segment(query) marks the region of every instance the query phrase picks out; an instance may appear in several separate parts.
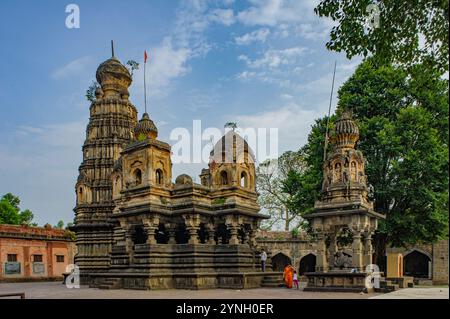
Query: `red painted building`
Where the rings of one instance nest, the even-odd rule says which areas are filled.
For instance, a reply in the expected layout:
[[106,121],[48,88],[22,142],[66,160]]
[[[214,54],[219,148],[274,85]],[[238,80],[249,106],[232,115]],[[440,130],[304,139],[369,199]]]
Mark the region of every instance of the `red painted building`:
[[66,272],[66,266],[73,263],[73,259],[75,252],[75,245],[70,233],[68,231],[60,229],[54,229],[50,226],[44,227],[34,227],[11,225],[0,225],[0,281],[38,280],[45,279],[55,279],[62,278],[62,273]]

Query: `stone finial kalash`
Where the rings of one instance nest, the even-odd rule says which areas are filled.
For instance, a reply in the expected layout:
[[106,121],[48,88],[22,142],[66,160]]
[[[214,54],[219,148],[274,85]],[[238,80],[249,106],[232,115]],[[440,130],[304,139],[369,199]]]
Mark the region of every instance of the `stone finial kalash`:
[[[373,204],[368,198],[368,188],[363,154],[355,148],[359,137],[359,129],[357,125],[352,119],[350,113],[345,111],[336,122],[330,138],[331,149],[323,164],[323,180],[321,198],[315,203],[314,212],[305,217],[309,222],[317,238],[317,255],[316,272],[306,273],[308,280],[307,290],[318,291],[322,290],[329,291],[333,290],[342,291],[361,291],[365,290],[366,267],[372,264],[373,249],[372,244],[372,236],[378,225],[378,220],[385,219],[384,215],[378,213],[373,210]],[[346,232],[352,241],[351,247],[347,253],[344,247],[338,243],[339,236]]]
[[[258,251],[256,244],[256,232],[262,219],[269,218],[259,213],[255,183],[255,169],[254,158],[246,141],[233,131],[228,132],[215,146],[207,169],[203,169],[200,176],[201,184],[194,183],[191,177],[185,174],[179,176],[172,182],[171,146],[157,139],[158,130],[148,114],[144,113],[141,120],[135,125],[132,137],[114,158],[109,179],[113,211],[106,220],[112,229],[108,266],[87,275],[90,286],[105,288],[155,289],[170,288],[197,289],[204,288],[252,288],[261,286],[264,278],[271,277],[282,278],[279,273],[261,272]],[[103,94],[107,95],[117,91],[127,94],[123,89],[131,83],[116,72],[116,61],[112,61],[111,66],[100,72]],[[96,246],[96,242],[87,237],[83,241]],[[96,258],[96,253],[90,250],[92,257]]]

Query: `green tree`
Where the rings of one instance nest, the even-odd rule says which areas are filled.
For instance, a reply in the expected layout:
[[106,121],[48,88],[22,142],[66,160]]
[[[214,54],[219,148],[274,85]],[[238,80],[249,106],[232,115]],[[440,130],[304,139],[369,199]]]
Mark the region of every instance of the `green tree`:
[[[384,247],[388,244],[399,246],[411,244],[434,242],[448,235],[448,81],[441,78],[438,72],[421,65],[414,66],[408,73],[402,67],[382,66],[369,59],[359,66],[352,77],[339,89],[338,113],[345,109],[351,110],[360,127],[360,140],[357,145],[367,160],[366,173],[373,190],[371,198],[374,202],[375,210],[386,215],[386,220],[381,223],[375,238],[378,256],[384,256]],[[307,172],[320,181],[321,177],[325,128],[325,119],[317,120],[308,139],[308,144],[303,148],[308,166]],[[320,190],[320,184],[316,182],[316,195]],[[313,200],[308,204],[313,206]]]
[[283,223],[284,230],[289,231],[291,227],[292,223],[297,223],[296,228],[301,222],[300,216],[302,212],[302,208],[298,203],[298,192],[299,184],[302,182],[301,178],[306,166],[301,154],[297,152],[288,151],[283,154],[276,160],[268,160],[260,164],[257,169],[257,190],[259,194],[258,201],[262,208],[266,210],[271,217],[269,224],[265,227],[270,228],[277,223]]
[[133,76],[134,71],[139,69],[139,63],[133,60],[128,60],[126,64],[127,65],[131,76]]
[[23,224],[30,225],[34,217],[32,212],[27,209],[21,212],[19,207],[20,203],[20,198],[10,193],[7,193],[1,198],[0,203],[0,224],[9,224],[18,225]]
[[[327,48],[338,52],[345,51],[348,58],[358,55],[368,56],[374,55],[386,62],[391,62],[409,65],[426,62],[428,67],[436,68],[441,74],[448,70],[449,40],[448,32],[449,28],[449,4],[448,0],[431,1],[427,0],[406,1],[390,0],[344,0],[340,1],[332,0],[322,0],[315,9],[317,16],[330,18],[339,24],[332,28]],[[419,45],[420,39],[424,40],[424,46]]]
[[53,227],[59,229],[63,229],[64,227],[64,222],[63,220],[59,220],[58,223]]
[[100,85],[96,82],[93,81],[91,85],[90,85],[86,91],[86,95],[85,95],[88,101],[93,102],[96,100],[95,93],[98,88],[100,88]]
[[15,209],[19,210],[20,201],[19,197],[16,196],[11,193],[8,193],[4,195],[2,199],[4,199],[10,203]]
[[36,223],[32,223],[33,218],[34,220],[34,216],[33,213],[28,209],[23,210],[25,211],[20,212],[20,223],[22,224],[34,226],[36,225]]
[[4,198],[3,197],[0,201],[0,224],[11,224],[15,225],[20,224],[20,215],[19,215],[17,210],[9,201]]

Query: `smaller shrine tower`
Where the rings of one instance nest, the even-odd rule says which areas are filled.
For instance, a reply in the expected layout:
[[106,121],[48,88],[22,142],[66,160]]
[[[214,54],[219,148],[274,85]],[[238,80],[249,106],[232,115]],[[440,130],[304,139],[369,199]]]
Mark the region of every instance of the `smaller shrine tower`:
[[[324,287],[349,287],[353,289],[365,289],[364,283],[366,267],[372,264],[372,236],[378,225],[378,220],[385,219],[384,215],[378,213],[373,210],[373,204],[368,197],[368,186],[365,171],[365,160],[363,154],[355,148],[359,137],[359,129],[349,112],[345,111],[336,122],[330,138],[331,150],[323,164],[323,180],[321,198],[315,203],[314,212],[306,217],[317,237],[317,255],[316,272],[307,274],[309,281],[307,289],[312,290],[319,290]],[[351,243],[351,254],[344,254],[338,248],[338,237],[344,232],[350,235]]]

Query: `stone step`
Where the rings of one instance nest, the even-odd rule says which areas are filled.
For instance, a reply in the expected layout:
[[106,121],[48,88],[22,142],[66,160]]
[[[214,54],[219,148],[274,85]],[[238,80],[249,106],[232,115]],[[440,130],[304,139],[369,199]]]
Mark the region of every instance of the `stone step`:
[[111,289],[109,285],[104,285],[102,284],[97,287],[100,289],[108,290]]
[[266,282],[279,282],[283,280],[281,278],[273,277],[266,277],[261,281]]
[[263,283],[262,282],[261,287],[268,288],[278,288],[283,286],[283,283]]

